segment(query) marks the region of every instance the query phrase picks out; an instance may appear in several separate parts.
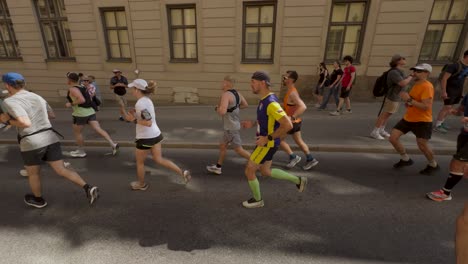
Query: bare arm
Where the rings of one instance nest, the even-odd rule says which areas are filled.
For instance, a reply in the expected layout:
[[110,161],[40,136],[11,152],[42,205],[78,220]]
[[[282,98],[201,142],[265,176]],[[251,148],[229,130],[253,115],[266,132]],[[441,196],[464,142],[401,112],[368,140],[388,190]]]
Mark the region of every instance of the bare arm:
[[347,89],[350,89],[353,83],[356,76],[356,72],[352,72],[351,75],[351,79],[348,85],[349,86],[345,88]]
[[240,109],[244,109],[248,107],[248,103],[244,97],[239,93],[240,101],[239,109],[240,107]]
[[31,121],[28,116],[22,116],[15,118],[17,119],[12,119],[10,115],[6,113],[2,113],[4,114],[0,114],[0,121],[4,123],[8,122],[11,124],[9,125],[15,126],[21,128],[26,128],[31,126]]
[[410,75],[408,77],[402,80],[397,84],[401,87],[402,87],[402,88],[407,86],[411,81],[413,77],[414,76]]
[[71,87],[69,90],[72,97],[76,98],[76,101],[74,101],[73,100],[72,105],[78,105],[84,103],[85,103],[85,99],[79,89],[75,87]]
[[220,116],[224,116],[227,112],[227,107],[228,107],[231,96],[229,95],[232,93],[228,92],[224,92],[221,97],[220,100],[219,104],[216,111]]
[[55,119],[56,117],[56,116],[53,110],[48,103],[47,106],[46,104],[48,117],[50,119]]
[[301,98],[300,97],[298,93],[294,92],[292,93],[291,93],[289,97],[292,103],[296,105],[296,111],[295,111],[292,116],[296,117],[296,118],[303,114],[307,108],[305,104]]
[[327,79],[328,71],[326,70],[324,70],[324,78],[321,84],[319,85],[322,86],[323,86]]
[[338,84],[342,77],[342,75],[337,75],[337,79],[333,82],[331,86],[334,86]]

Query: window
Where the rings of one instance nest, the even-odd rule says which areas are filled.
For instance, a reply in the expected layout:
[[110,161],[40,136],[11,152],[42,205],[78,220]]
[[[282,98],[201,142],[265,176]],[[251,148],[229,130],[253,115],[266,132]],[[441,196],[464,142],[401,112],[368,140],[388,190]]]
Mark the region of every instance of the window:
[[466,16],[468,4],[468,0],[435,0],[421,50],[419,60],[421,61],[445,63],[457,59],[462,50],[462,42],[466,35],[467,25],[467,20]]
[[242,61],[245,63],[273,63],[276,15],[276,1],[263,1],[261,2],[244,2],[243,27],[243,40]]
[[74,59],[72,40],[70,30],[68,24],[64,2],[64,0],[34,0],[36,11],[38,17],[41,30],[48,59]]
[[169,34],[171,58],[171,62],[198,62],[197,45],[197,35],[196,12],[195,5],[169,5],[167,8],[168,14]]
[[5,0],[0,0],[0,42],[1,40],[0,49],[0,58],[19,58],[20,54],[17,41],[15,35],[12,24],[9,11]]
[[125,7],[116,7],[114,8],[101,8],[101,14],[104,31],[107,50],[107,55],[109,60],[127,61],[131,61],[130,43],[129,42],[128,29],[126,20]]
[[368,11],[368,1],[358,0],[334,0],[332,6],[325,55],[325,61],[341,60],[344,56],[349,55],[353,57],[356,62],[359,62],[361,48],[363,40],[366,20]]

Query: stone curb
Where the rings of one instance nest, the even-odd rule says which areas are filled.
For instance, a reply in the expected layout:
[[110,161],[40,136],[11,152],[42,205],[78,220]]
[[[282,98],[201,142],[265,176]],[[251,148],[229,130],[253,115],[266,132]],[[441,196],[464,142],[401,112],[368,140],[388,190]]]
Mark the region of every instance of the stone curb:
[[[358,153],[390,154],[396,154],[395,150],[390,146],[380,146],[358,145],[345,145],[347,146],[330,144],[309,146],[310,152],[335,152]],[[182,149],[180,148],[191,149],[218,149],[218,144],[208,143],[199,143],[177,142],[162,142],[163,146],[166,148]],[[435,155],[452,155],[455,153],[455,149],[450,147],[438,147],[433,149]],[[108,143],[103,141],[97,141],[87,140],[85,143],[86,146],[99,147],[109,147]],[[408,154],[422,154],[416,146],[410,146],[406,148]],[[134,147],[135,145],[134,141],[117,141],[121,147]],[[64,146],[76,146],[75,140],[62,140],[61,143]],[[14,145],[18,144],[17,141],[13,140],[0,139],[0,144],[5,144]],[[254,149],[256,145],[250,144],[245,144],[243,147],[250,150]],[[295,151],[300,151],[299,146],[290,146]]]

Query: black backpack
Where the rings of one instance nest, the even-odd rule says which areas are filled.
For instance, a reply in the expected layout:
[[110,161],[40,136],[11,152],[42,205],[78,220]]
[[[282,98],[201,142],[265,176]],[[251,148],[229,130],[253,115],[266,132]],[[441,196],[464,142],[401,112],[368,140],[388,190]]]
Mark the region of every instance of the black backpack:
[[388,92],[389,89],[387,81],[388,74],[393,68],[383,72],[383,74],[377,78],[374,84],[373,91],[373,95],[376,97],[386,96]]
[[[85,102],[77,106],[84,108],[91,108],[96,109],[97,107],[95,103],[93,101],[90,94],[87,91],[86,87],[82,86],[73,86],[79,89],[85,100]],[[72,102],[72,100],[70,96],[69,91],[67,95],[67,99],[71,104]]]
[[236,102],[235,106],[232,107],[228,109],[227,108],[227,112],[232,112],[239,107],[240,103],[240,97],[238,93],[235,89],[232,89],[228,90],[228,91],[234,94],[236,101]]

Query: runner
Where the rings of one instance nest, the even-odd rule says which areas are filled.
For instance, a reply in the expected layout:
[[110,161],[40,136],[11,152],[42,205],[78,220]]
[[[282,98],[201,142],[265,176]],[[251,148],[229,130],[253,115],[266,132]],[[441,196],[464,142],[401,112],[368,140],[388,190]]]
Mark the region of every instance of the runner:
[[266,72],[262,71],[257,71],[252,75],[251,82],[251,88],[253,93],[259,95],[260,101],[257,110],[257,121],[243,121],[241,125],[245,128],[249,128],[257,124],[257,134],[256,147],[251,155],[246,167],[245,172],[251,190],[253,194],[253,198],[243,202],[242,205],[246,208],[256,208],[265,206],[261,195],[259,182],[255,174],[259,169],[263,176],[270,176],[275,179],[286,180],[294,183],[300,192],[303,192],[307,183],[307,178],[303,177],[298,177],[276,168],[271,169],[272,159],[280,144],[281,139],[285,137],[287,132],[293,128],[291,121],[281,107],[278,99],[270,90],[271,83],[270,78]]
[[183,170],[171,161],[162,157],[162,148],[161,143],[163,139],[163,136],[156,122],[155,108],[152,101],[148,96],[154,93],[157,84],[153,81],[148,84],[144,79],[136,79],[127,86],[132,89],[132,94],[137,100],[135,107],[135,109],[130,110],[125,116],[125,120],[136,123],[136,148],[135,155],[136,159],[137,175],[138,181],[131,182],[131,189],[145,191],[150,186],[145,181],[145,175],[144,162],[149,152],[151,152],[153,159],[156,163],[177,173],[182,176],[186,185],[190,181],[191,177],[189,170]]
[[235,80],[229,76],[225,76],[223,81],[222,88],[223,92],[218,105],[215,110],[222,117],[223,121],[224,134],[219,146],[219,155],[217,164],[208,165],[206,169],[210,172],[220,175],[222,172],[222,167],[228,146],[232,145],[235,152],[248,160],[251,154],[243,148],[239,130],[240,128],[239,109],[247,108],[248,104],[244,97],[236,90],[234,88]]
[[25,81],[22,75],[10,72],[2,76],[2,80],[10,95],[3,103],[8,113],[4,113],[0,114],[0,122],[17,127],[19,143],[22,157],[27,171],[29,175],[28,179],[32,194],[25,194],[24,201],[27,205],[38,208],[46,207],[47,203],[43,197],[39,172],[41,165],[44,161],[49,163],[56,173],[64,177],[70,181],[83,188],[89,200],[89,204],[93,204],[98,198],[98,188],[88,184],[75,172],[64,167],[60,142],[56,133],[53,129],[48,118],[47,105],[46,101],[38,95],[25,90]]
[[[88,124],[101,136],[108,141],[112,149],[112,155],[116,155],[120,146],[113,141],[107,132],[101,128],[99,123],[96,118],[95,110],[90,106],[84,104],[88,103],[85,97],[86,92],[86,88],[78,84],[79,78],[78,74],[70,71],[67,75],[67,83],[69,87],[67,98],[70,101],[66,103],[66,107],[73,109],[73,130],[78,148],[77,150],[69,152],[71,157],[79,158],[83,158],[87,156],[86,152],[83,150],[84,142],[82,131],[85,125]],[[90,101],[89,93],[87,96]],[[84,89],[84,92],[83,92],[79,89]]]
[[[295,84],[298,78],[298,75],[296,71],[287,71],[283,78],[283,83],[288,89],[284,98],[283,106],[286,113],[290,118],[294,127],[287,133],[291,135],[296,143],[302,150],[306,157],[306,163],[303,167],[304,170],[308,170],[315,166],[319,163],[312,155],[307,144],[303,141],[301,133],[301,129],[302,121],[300,117],[305,111],[307,108],[296,89]],[[301,161],[301,157],[295,154],[291,149],[289,145],[285,140],[281,140],[280,146],[289,156],[290,160],[286,167],[292,168]]]

